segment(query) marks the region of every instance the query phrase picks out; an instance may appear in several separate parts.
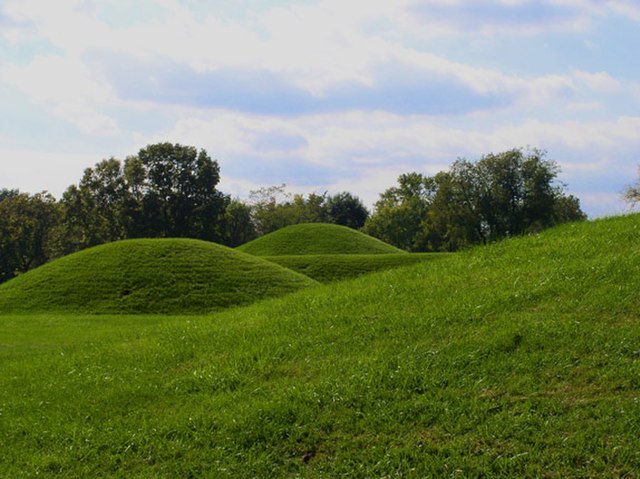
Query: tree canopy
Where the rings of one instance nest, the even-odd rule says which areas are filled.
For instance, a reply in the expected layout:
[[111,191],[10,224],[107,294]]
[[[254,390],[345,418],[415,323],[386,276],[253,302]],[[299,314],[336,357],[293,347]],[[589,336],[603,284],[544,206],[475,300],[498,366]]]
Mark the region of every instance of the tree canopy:
[[409,251],[454,251],[466,246],[537,231],[556,224],[586,218],[576,198],[564,193],[564,185],[556,181],[560,170],[556,163],[544,158],[545,154],[538,150],[524,151],[520,149],[513,149],[497,154],[486,155],[476,162],[460,159],[455,162],[448,171],[431,176],[414,173],[400,175],[398,185],[383,192],[376,204],[376,210],[365,225],[365,232]]
[[38,266],[49,260],[52,255],[51,246],[54,242],[55,229],[60,221],[60,210],[53,197],[46,193],[31,195],[13,190],[1,190],[0,195],[0,282],[10,279],[19,273]]

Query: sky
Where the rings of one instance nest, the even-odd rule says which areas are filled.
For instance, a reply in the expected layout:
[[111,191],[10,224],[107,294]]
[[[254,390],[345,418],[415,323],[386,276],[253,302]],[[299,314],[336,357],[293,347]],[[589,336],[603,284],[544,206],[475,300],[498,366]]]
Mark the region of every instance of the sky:
[[539,148],[560,165],[567,192],[577,196],[590,218],[627,212],[628,208],[620,198],[625,186],[637,180],[640,161],[640,0],[631,0],[128,0],[0,0],[0,188],[15,188],[32,193],[46,190],[59,197],[68,186],[80,180],[83,170],[110,156],[123,159],[149,144],[166,141],[203,148],[221,165],[221,191],[245,200],[251,190],[286,183],[288,191],[304,193],[350,191],[370,206],[403,173],[414,171],[429,175],[442,171],[458,158],[471,160],[514,148]]

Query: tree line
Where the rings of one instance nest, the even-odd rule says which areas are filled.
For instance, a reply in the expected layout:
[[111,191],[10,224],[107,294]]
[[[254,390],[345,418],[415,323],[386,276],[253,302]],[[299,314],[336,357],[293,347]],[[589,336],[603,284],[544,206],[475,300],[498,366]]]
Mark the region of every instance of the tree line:
[[486,155],[476,162],[460,159],[454,162],[448,170],[430,176],[414,173],[403,174],[398,179],[398,185],[384,191],[375,205],[375,214],[365,223],[364,232],[409,251],[455,251],[471,245],[484,244],[503,238],[538,232],[554,225],[586,218],[577,198],[565,193],[565,185],[556,181],[561,168],[555,162],[545,159],[545,153],[539,150],[513,149],[502,153]]
[[287,192],[285,185],[265,187],[252,192],[246,202],[219,191],[220,167],[205,150],[179,144],[157,143],[146,147],[123,161],[113,158],[103,160],[86,170],[78,183],[68,187],[59,200],[45,192],[31,195],[14,189],[0,189],[0,283],[55,258],[95,245],[128,238],[187,237],[212,241],[233,247],[291,224],[314,222],[334,223],[358,229],[408,251],[454,251],[472,245],[537,231],[556,224],[585,218],[577,198],[566,194],[564,185],[557,182],[558,166],[540,151],[515,149],[485,156],[476,162],[459,159],[447,170],[430,177],[416,172],[400,175],[396,185],[381,193],[373,212],[369,212],[360,199],[349,192],[300,195]]

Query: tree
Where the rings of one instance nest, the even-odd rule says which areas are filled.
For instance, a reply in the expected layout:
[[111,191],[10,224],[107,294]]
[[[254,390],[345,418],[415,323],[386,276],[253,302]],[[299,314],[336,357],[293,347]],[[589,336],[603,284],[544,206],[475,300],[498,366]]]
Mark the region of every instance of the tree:
[[290,224],[294,224],[288,216],[284,206],[289,203],[290,194],[286,192],[286,185],[282,184],[277,186],[263,187],[257,190],[250,191],[250,200],[252,213],[252,217],[258,236],[264,235],[274,231]]
[[46,192],[30,195],[12,189],[10,194],[3,194],[0,203],[0,282],[8,280],[20,273],[25,272],[44,263],[50,259],[52,254],[50,247],[51,235],[60,219],[60,210],[54,198]]
[[553,224],[559,224],[577,221],[582,221],[587,219],[587,215],[581,210],[579,199],[572,195],[560,196],[556,199],[553,209]]
[[0,202],[6,199],[18,196],[20,194],[19,190],[15,189],[10,189],[2,188],[4,189],[0,189]]
[[383,192],[375,206],[375,214],[369,217],[364,226],[363,231],[407,251],[418,251],[425,250],[423,225],[433,199],[435,183],[433,179],[414,172],[401,175],[398,179],[398,186],[390,188]]
[[327,198],[325,202],[326,214],[330,223],[346,226],[355,229],[359,229],[363,227],[366,221],[369,216],[369,212],[360,199],[348,192],[341,192]]
[[485,240],[486,225],[478,211],[478,200],[479,196],[477,174],[472,163],[462,160],[458,160],[452,166],[449,172],[440,172],[433,177],[437,190],[427,214],[427,219],[423,224],[425,240],[427,250],[438,251],[456,251],[469,245],[481,243]]
[[127,192],[121,161],[111,158],[97,163],[94,167],[85,169],[83,176],[79,184],[70,186],[64,193],[61,201],[64,219],[59,243],[61,255],[92,246],[121,239],[127,237],[129,221],[127,214]]
[[481,196],[479,206],[479,213],[486,222],[485,239],[493,241],[500,238],[536,232],[562,222],[586,218],[580,208],[578,200],[572,197],[566,197],[564,193],[565,185],[556,181],[560,170],[556,162],[545,159],[545,152],[535,149],[526,152],[521,149],[514,149],[496,155],[491,154],[484,157],[475,165],[479,172]]
[[640,201],[640,179],[638,179],[636,183],[632,185],[627,186],[624,192],[623,197],[626,202],[632,205],[637,205]]
[[320,195],[313,192],[305,196],[300,194],[295,194],[292,201],[281,206],[287,212],[286,215],[289,219],[289,224],[312,223],[323,223],[329,220],[325,206],[326,194]]
[[214,241],[220,241],[224,236],[223,226],[224,218],[224,211],[228,198],[215,188],[220,181],[220,170],[217,161],[211,159],[205,150],[198,150],[194,147],[168,143],[159,143],[142,148],[137,156],[128,158],[125,164],[126,180],[131,197],[140,201],[135,210],[139,227],[135,229],[135,236],[192,237]]
[[251,214],[251,207],[237,199],[232,199],[227,206],[225,212],[225,236],[224,243],[228,246],[235,247],[257,238],[257,233],[254,226]]

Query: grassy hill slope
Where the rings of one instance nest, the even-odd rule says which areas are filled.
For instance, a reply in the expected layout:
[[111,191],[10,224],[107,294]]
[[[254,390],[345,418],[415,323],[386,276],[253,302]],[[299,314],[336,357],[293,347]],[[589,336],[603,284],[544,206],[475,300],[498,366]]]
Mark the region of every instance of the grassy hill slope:
[[347,227],[332,224],[311,223],[288,226],[240,246],[237,249],[243,252],[259,256],[302,255],[335,254],[378,254],[403,253],[403,251],[377,239]]
[[185,313],[204,312],[233,306],[250,304],[258,300],[291,292],[315,284],[313,280],[267,261],[209,242],[184,239],[146,239],[121,241],[92,248],[61,258],[0,285],[0,313],[13,312],[77,312],[100,313]]
[[637,443],[640,423],[640,215],[563,226],[538,235],[478,248],[430,262],[370,275],[207,316],[154,317],[0,316],[0,468],[7,477],[262,477],[637,477],[640,465]]
[[261,257],[287,268],[305,275],[319,282],[324,283],[354,278],[362,275],[433,260],[446,257],[445,253],[393,253],[391,254],[348,254],[298,255],[268,256]]

